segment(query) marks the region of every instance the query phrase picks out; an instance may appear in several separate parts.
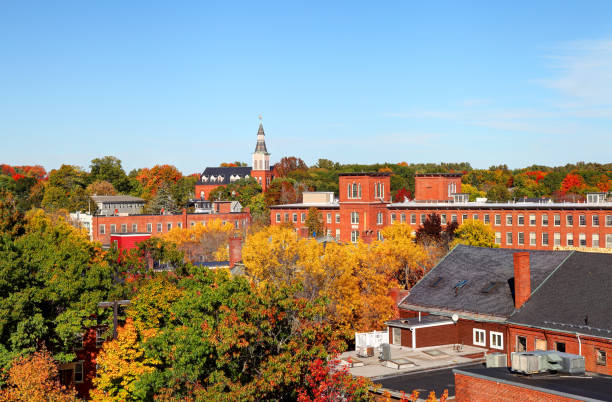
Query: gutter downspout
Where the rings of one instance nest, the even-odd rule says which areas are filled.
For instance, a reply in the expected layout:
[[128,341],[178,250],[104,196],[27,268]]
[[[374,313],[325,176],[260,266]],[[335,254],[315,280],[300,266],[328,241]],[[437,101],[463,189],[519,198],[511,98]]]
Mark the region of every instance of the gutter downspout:
[[577,354],[581,355],[581,343],[580,334],[578,333],[576,333],[577,338],[579,345],[579,353]]
[[412,336],[412,349],[414,350],[416,347],[416,328],[411,328]]

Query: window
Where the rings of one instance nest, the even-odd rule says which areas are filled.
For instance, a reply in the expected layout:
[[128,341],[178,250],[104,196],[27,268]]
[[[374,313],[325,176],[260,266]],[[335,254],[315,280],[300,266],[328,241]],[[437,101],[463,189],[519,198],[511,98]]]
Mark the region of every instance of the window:
[[586,226],[586,215],[579,215],[579,226]]
[[359,224],[359,212],[351,212],[351,224]]
[[517,335],[516,340],[516,352],[525,352],[527,349],[527,338],[524,336]]
[[524,245],[524,233],[522,232],[518,232],[518,242],[517,240],[518,245]]
[[300,219],[303,224],[306,220],[306,213],[304,212],[303,211],[300,215]]
[[542,226],[548,226],[548,216],[547,214],[543,214],[541,217]]
[[351,183],[353,184],[348,184],[348,193],[347,198],[354,199],[360,199],[361,197],[361,184],[355,183]]
[[484,222],[485,224],[489,224],[490,222],[489,214],[484,214],[484,218],[483,216]]
[[359,236],[359,232],[355,230],[351,231],[351,242],[356,243],[358,240]]
[[561,220],[560,215],[556,214],[553,216],[554,222],[554,226],[558,227],[559,226],[561,225]]
[[441,214],[441,225],[446,225],[447,223],[447,219],[446,214]]
[[121,224],[121,232],[123,233],[127,233],[127,224]]
[[327,237],[331,237],[331,229],[327,229],[326,231],[326,235]]
[[512,245],[513,243],[513,236],[512,232],[507,232],[506,235],[506,244],[508,245]]
[[423,224],[425,222],[426,218],[426,214],[420,214],[420,224]]
[[378,241],[382,241],[383,240],[383,236],[381,231],[379,229],[377,232],[377,237]]
[[382,212],[378,212],[377,215],[377,223],[378,225],[382,225],[383,223],[383,214]]
[[326,218],[326,222],[329,224],[333,223],[332,222],[332,215],[331,213],[327,213]]
[[462,222],[466,221],[468,219],[468,215],[467,214],[463,214],[462,217]]
[[597,234],[593,234],[592,237],[592,247],[595,248],[599,248],[599,235]]
[[335,217],[336,223],[340,223],[340,214],[338,213],[336,213]]
[[101,234],[105,234],[105,226],[106,225],[102,224],[100,225],[99,226],[99,233]]
[[417,221],[416,214],[411,214],[410,223],[414,225],[418,222]]
[[448,186],[448,194],[449,198],[452,194],[456,193],[456,183],[450,183]]
[[276,213],[276,222],[279,223],[281,222],[281,215],[280,213]]
[[573,216],[571,214],[567,214],[569,215],[566,215],[566,226],[570,227],[573,226]]
[[195,226],[196,223],[192,221],[190,224],[191,227]]
[[503,334],[498,332],[491,331],[490,334],[490,347],[496,349],[503,349]]
[[501,215],[499,214],[495,214],[494,219],[494,224],[497,226],[501,225]]
[[566,346],[564,342],[555,342],[555,350],[561,352],[565,352],[566,350]]
[[530,215],[529,218],[529,225],[532,226],[536,226],[536,215]]
[[596,364],[599,365],[606,365],[606,351],[601,349],[595,349],[596,357]]
[[[147,233],[152,233],[152,223],[147,223]],[[194,223],[195,222],[192,222],[192,227]]]
[[597,227],[599,226],[599,216],[597,215],[593,215],[592,218],[592,226]]
[[234,223],[235,228],[238,229],[240,228],[240,221],[236,220]]
[[76,361],[74,367],[73,378],[75,383],[82,383],[84,378],[83,365],[83,361]]
[[170,231],[172,228],[172,223],[167,223],[167,231]]
[[605,226],[607,227],[611,227],[612,225],[612,215],[606,215]]
[[473,220],[478,220],[479,219],[478,214],[473,214]]
[[110,233],[116,233],[116,226],[115,224],[111,224],[110,227]]
[[287,222],[289,221],[289,213],[284,213],[284,221]]
[[506,215],[506,226],[512,226],[512,215]]
[[547,343],[545,339],[541,339],[537,338],[535,340],[535,350],[547,350]]
[[138,232],[137,224],[133,223],[135,224],[132,224],[132,232],[134,233]]
[[517,222],[518,226],[524,226],[524,216],[523,214],[519,214],[517,217]]
[[542,246],[548,246],[549,242],[549,238],[548,233],[542,233]]
[[406,216],[403,212],[401,215],[400,213],[400,219],[401,223],[405,223],[406,221]]
[[566,237],[566,245],[569,246],[573,246],[574,244],[573,238],[573,234],[572,233],[568,233]]
[[495,244],[501,244],[501,233],[499,232],[495,232]]
[[560,233],[554,233],[554,246],[560,246],[561,244],[561,237]]
[[75,349],[83,349],[84,345],[83,346],[84,334],[82,333],[77,333],[75,336]]
[[473,344],[477,346],[486,346],[486,331],[484,330],[474,328],[473,331]]
[[612,234],[606,234],[606,248],[612,248]]
[[401,344],[401,328],[398,328],[392,327],[392,344],[398,346],[402,345]]
[[384,198],[384,183],[383,183],[377,182],[379,183],[375,183],[375,198]]
[[162,232],[162,223],[157,223],[157,232]]
[[457,216],[458,215],[454,214],[452,215],[451,216],[451,222],[456,223],[457,223]]
[[579,233],[579,246],[582,247],[586,247],[586,235],[581,233],[580,235]]
[[295,223],[297,223],[298,219],[298,215],[297,213],[293,213],[292,216],[292,221]]
[[336,229],[336,240],[340,240],[340,229]]
[[396,219],[396,215],[395,213],[391,213],[391,218],[390,223],[392,224],[394,223]]
[[96,331],[96,348],[101,348],[105,340],[105,336],[106,328],[97,328]]
[[530,242],[530,246],[535,246],[537,245],[536,234],[535,232],[530,232],[529,235]]

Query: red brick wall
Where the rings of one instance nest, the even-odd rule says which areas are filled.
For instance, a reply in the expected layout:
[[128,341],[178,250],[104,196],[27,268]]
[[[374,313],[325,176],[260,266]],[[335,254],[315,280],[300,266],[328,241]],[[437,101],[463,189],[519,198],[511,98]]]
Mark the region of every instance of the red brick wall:
[[461,177],[433,176],[415,176],[415,200],[420,201],[441,201],[452,200],[448,193],[448,184],[455,183],[456,188],[454,193],[461,193]]
[[209,200],[210,192],[219,187],[225,187],[225,185],[211,184],[196,184],[194,193],[196,198],[202,198],[202,193],[204,199]]
[[455,376],[455,398],[457,402],[465,402],[513,401],[531,402],[552,401],[576,401],[575,399],[567,398],[547,393],[529,389],[518,386],[510,385],[497,382],[456,373]]
[[[308,207],[303,208],[294,208],[290,209],[286,208],[271,208],[270,215],[270,221],[272,225],[279,225],[287,222],[297,229],[299,235],[306,237],[311,236],[306,227],[306,222],[308,211]],[[322,220],[326,231],[329,230],[332,237],[336,237],[336,229],[341,229],[341,224],[336,223],[336,214],[340,214],[340,209],[331,207],[332,208],[318,208]],[[328,223],[328,214],[331,214],[330,221]],[[302,212],[304,215],[304,219],[302,222]],[[280,217],[280,221],[276,220]]]
[[448,325],[444,325],[420,328],[416,329],[416,346],[417,348],[441,345],[453,344],[457,343],[457,326],[453,323]]
[[[507,326],[504,324],[485,322],[480,322],[469,320],[460,319],[457,324],[458,342],[463,344],[468,345],[487,348],[490,352],[503,353],[507,352],[508,342],[508,333]],[[501,333],[503,334],[503,349],[496,349],[491,347],[491,331]],[[485,345],[483,346],[474,344],[474,328],[478,329],[485,330]]]
[[[556,341],[565,343],[567,353],[580,354],[585,357],[585,367],[588,372],[595,372],[608,375],[612,375],[612,340],[609,340],[581,335],[580,340],[580,346],[577,336],[573,334],[566,334],[559,332],[542,330],[511,325],[509,328],[509,352],[517,351],[517,336],[525,336],[527,343],[527,351],[534,351],[536,339],[541,339],[546,341],[547,350],[554,350]],[[605,365],[598,365],[596,359],[596,349],[605,350],[607,358]]]
[[262,191],[266,192],[269,186],[269,185],[273,179],[273,172],[269,170],[252,170],[251,172],[251,176],[257,180],[260,184],[262,188]]
[[141,242],[146,240],[152,236],[148,234],[144,234],[142,235],[129,235],[131,236],[111,235],[110,240],[111,244],[116,241],[118,250],[129,250],[135,248],[137,248],[137,244]]

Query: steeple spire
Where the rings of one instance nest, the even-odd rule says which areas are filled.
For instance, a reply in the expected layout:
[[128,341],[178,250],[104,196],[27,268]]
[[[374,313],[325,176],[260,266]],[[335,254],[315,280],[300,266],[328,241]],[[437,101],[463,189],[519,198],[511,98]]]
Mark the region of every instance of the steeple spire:
[[257,135],[257,140],[256,147],[254,153],[263,153],[267,155],[269,155],[269,154],[266,147],[265,140],[265,134],[262,121],[262,117],[260,114],[259,118],[260,122]]

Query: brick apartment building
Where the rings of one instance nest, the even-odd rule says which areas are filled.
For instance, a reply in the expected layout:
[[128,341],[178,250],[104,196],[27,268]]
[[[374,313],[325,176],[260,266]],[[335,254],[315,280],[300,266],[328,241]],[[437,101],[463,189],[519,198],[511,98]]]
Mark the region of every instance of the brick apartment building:
[[590,194],[585,203],[555,203],[548,200],[497,203],[484,200],[469,203],[468,194],[461,194],[461,174],[415,174],[415,200],[392,201],[390,197],[390,173],[344,173],[339,176],[339,199],[328,196],[322,197],[316,193],[304,193],[304,202],[297,204],[276,205],[271,207],[271,224],[278,225],[287,222],[291,223],[302,236],[308,235],[305,225],[308,208],[317,208],[321,213],[327,234],[345,242],[381,238],[380,230],[391,223],[400,222],[410,225],[415,231],[425,221],[427,214],[436,213],[441,217],[442,226],[454,221],[460,224],[467,219],[481,220],[493,228],[497,244],[503,248],[534,250],[548,250],[566,248],[578,248],[593,249],[612,248],[612,202],[605,201],[605,194]]
[[265,134],[262,123],[260,122],[255,150],[252,155],[252,167],[207,167],[201,175],[199,180],[195,186],[195,196],[204,199],[209,200],[211,191],[219,187],[228,185],[238,180],[249,176],[255,178],[265,192],[270,185],[274,175],[274,167],[270,165],[270,154],[267,150],[265,139]]
[[609,289],[612,284],[612,254],[571,251],[519,250],[482,248],[459,245],[422,279],[399,304],[400,318],[386,322],[389,328],[389,343],[414,348],[453,344],[478,346],[490,352],[506,353],[510,362],[510,352],[542,350],[554,350],[585,356],[586,371],[608,375],[612,375],[612,313],[612,302],[609,297]]

